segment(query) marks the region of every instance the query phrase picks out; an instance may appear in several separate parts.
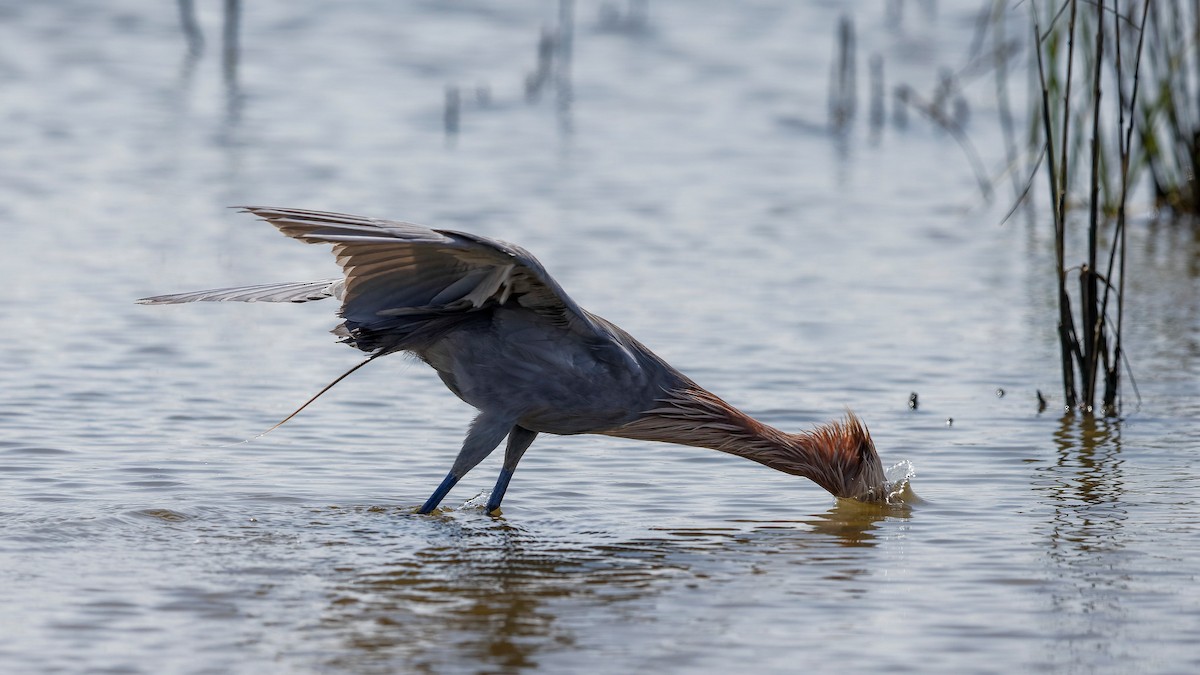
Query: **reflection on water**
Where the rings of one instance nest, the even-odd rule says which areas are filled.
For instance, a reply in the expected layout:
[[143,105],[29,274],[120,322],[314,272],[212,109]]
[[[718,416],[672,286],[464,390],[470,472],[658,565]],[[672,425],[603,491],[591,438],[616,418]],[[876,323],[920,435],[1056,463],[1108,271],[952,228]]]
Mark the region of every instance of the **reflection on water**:
[[204,50],[205,40],[196,16],[194,0],[178,0],[181,29],[184,35],[187,45],[181,69],[181,88],[185,94],[188,90],[196,69]]
[[880,523],[886,520],[907,519],[911,517],[912,511],[911,502],[876,504],[863,503],[851,500],[839,500],[835,507],[810,519],[803,521],[811,526],[815,532],[832,537],[839,545],[850,547],[877,545],[876,532]]
[[[230,135],[241,119],[244,101],[239,78],[239,66],[241,58],[240,38],[242,15],[241,0],[224,0],[222,4],[220,66],[224,97],[223,142],[227,144],[231,142]],[[202,59],[206,42],[196,14],[195,0],[178,0],[180,27],[187,46],[180,70],[180,98],[191,97],[196,70]]]
[[518,528],[504,525],[483,529],[464,527],[446,519],[437,538],[444,541],[404,556],[403,560],[366,569],[343,568],[339,572],[347,578],[332,589],[328,607],[322,619],[322,628],[340,636],[350,651],[350,663],[389,662],[402,657],[407,667],[435,671],[463,658],[495,667],[518,668],[534,665],[539,650],[570,643],[570,635],[556,624],[556,612],[546,604],[567,596],[595,601],[594,587],[609,578],[627,584],[647,581],[654,575],[643,566],[609,563],[587,551],[554,551],[528,547],[528,536]]
[[676,561],[667,542],[582,546],[574,543],[560,546],[541,541],[519,527],[500,522],[466,523],[444,518],[437,523],[430,545],[415,551],[394,551],[399,560],[365,569],[340,568],[341,581],[331,590],[329,606],[322,619],[322,629],[339,636],[351,651],[350,663],[362,663],[364,652],[383,663],[402,660],[408,668],[438,671],[465,658],[505,670],[537,665],[539,652],[568,648],[577,640],[573,630],[562,622],[561,604],[566,602],[578,609],[605,607],[645,599],[670,580],[689,573],[687,566]]
[[1063,623],[1055,661],[1071,663],[1097,659],[1102,663],[1120,637],[1114,634],[1127,619],[1122,600],[1130,579],[1129,559],[1122,554],[1128,535],[1125,528],[1128,519],[1122,452],[1121,419],[1068,414],[1060,418],[1054,437],[1056,452],[1055,463],[1037,470],[1036,488],[1051,507],[1041,534],[1048,540],[1044,549],[1052,582],[1048,598],[1055,616]]
[[1091,559],[1094,553],[1105,553],[1120,550],[1123,537],[1123,526],[1127,517],[1123,502],[1125,497],[1120,418],[1068,415],[1062,416],[1054,436],[1057,453],[1054,465],[1038,469],[1038,489],[1047,493],[1054,515],[1047,532],[1051,545],[1046,552],[1058,563],[1065,564],[1077,556]]
[[[882,522],[910,517],[908,509],[842,501],[826,512],[796,521],[737,521],[723,527],[663,529],[658,536],[606,543],[556,542],[520,526],[468,512],[449,513],[428,523],[422,544],[363,529],[358,534],[379,537],[380,554],[360,567],[351,561],[337,566],[318,627],[322,637],[339,642],[326,665],[387,668],[402,664],[406,669],[439,672],[466,659],[492,668],[517,669],[536,667],[547,653],[568,650],[591,638],[589,627],[627,615],[643,623],[655,620],[644,612],[661,595],[679,587],[716,592],[720,586],[738,582],[746,574],[779,574],[781,569],[798,565],[817,571],[826,584],[846,584],[846,591],[861,595],[863,582],[875,573],[847,549],[876,546]],[[427,520],[404,512],[378,510],[388,518],[415,518],[414,525],[424,525]]]
[[240,42],[241,0],[224,0],[223,9],[222,52],[222,75],[226,99],[226,125],[231,128],[236,126],[240,120],[243,102],[243,96],[239,82]]

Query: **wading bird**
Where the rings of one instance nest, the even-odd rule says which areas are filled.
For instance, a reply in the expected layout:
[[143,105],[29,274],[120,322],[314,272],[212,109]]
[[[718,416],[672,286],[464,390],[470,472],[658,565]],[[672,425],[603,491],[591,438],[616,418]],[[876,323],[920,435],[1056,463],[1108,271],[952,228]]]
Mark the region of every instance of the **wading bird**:
[[885,498],[886,486],[882,465],[866,427],[853,415],[792,435],[754,420],[680,373],[620,328],[578,306],[530,253],[519,247],[477,235],[351,215],[283,208],[245,207],[287,235],[306,243],[330,244],[344,273],[343,278],[229,288],[144,298],[142,304],[230,301],[304,302],[333,297],[340,300],[342,323],[333,330],[344,342],[371,355],[367,361],[394,352],[408,352],[432,366],[452,393],[479,410],[451,470],[419,511],[425,514],[435,509],[457,482],[507,438],[503,467],[485,509],[496,512],[522,455],[539,434],[596,434],[709,448],[749,459],[785,473],[806,477],[839,498],[875,501]]

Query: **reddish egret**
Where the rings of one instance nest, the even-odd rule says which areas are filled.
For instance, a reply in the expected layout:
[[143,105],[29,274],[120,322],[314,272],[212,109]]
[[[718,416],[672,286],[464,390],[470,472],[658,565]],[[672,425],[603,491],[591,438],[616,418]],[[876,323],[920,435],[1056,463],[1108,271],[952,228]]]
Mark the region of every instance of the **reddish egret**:
[[351,215],[283,208],[245,207],[287,235],[306,243],[331,244],[345,277],[321,281],[272,284],[151,297],[138,301],[147,304],[217,301],[303,302],[333,297],[340,300],[342,322],[334,331],[344,342],[376,357],[405,350],[432,366],[452,393],[481,411],[471,425],[452,469],[419,511],[425,514],[435,509],[456,483],[508,437],[502,469],[486,507],[488,514],[497,510],[521,457],[540,432],[564,435],[588,433],[709,448],[749,459],[785,473],[806,477],[837,497],[873,501],[885,498],[884,471],[867,429],[853,414],[802,433],[786,433],[752,419],[683,375],[620,328],[578,306],[530,253],[519,247],[477,235]]

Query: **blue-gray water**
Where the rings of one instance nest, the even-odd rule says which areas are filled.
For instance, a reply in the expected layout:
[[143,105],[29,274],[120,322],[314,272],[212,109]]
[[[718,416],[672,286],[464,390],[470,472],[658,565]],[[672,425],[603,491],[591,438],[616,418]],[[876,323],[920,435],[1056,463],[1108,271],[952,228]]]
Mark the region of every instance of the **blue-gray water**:
[[[602,18],[600,3],[576,1],[570,69],[527,103],[539,31],[560,21],[558,2],[245,3],[237,63],[223,69],[221,2],[197,2],[204,50],[190,58],[174,3],[122,2],[7,3],[0,11],[0,281],[0,666],[4,672],[629,672],[636,671],[1194,672],[1200,668],[1200,247],[1195,228],[1137,218],[1131,226],[1126,349],[1141,395],[1118,420],[1061,416],[1049,222],[1019,216],[1000,226],[1013,190],[1002,176],[988,205],[959,146],[918,115],[869,130],[866,57],[882,54],[887,81],[932,93],[940,70],[966,64],[975,28],[975,7],[857,8],[859,114],[841,136],[824,129],[838,4],[651,2],[645,27]],[[540,437],[522,463],[498,520],[468,502],[492,486],[497,457],[467,476],[434,518],[411,514],[445,474],[472,413],[426,367],[392,356],[357,373],[280,430],[244,445],[361,357],[332,338],[334,305],[135,306],[137,296],[246,283],[324,278],[338,273],[327,250],[295,243],[227,206],[247,203],[339,210],[471,231],[520,243],[535,253],[579,303],[617,323],[713,391],[767,423],[794,430],[855,410],[869,425],[886,464],[910,460],[918,502],[886,512],[840,505],[813,484],[707,450],[593,437]],[[1004,164],[991,78],[969,81],[970,134],[997,178]],[[446,86],[460,87],[459,133],[445,136]],[[1010,18],[1013,32],[1027,29],[1024,5]],[[1038,414],[1037,389],[1051,404]]]

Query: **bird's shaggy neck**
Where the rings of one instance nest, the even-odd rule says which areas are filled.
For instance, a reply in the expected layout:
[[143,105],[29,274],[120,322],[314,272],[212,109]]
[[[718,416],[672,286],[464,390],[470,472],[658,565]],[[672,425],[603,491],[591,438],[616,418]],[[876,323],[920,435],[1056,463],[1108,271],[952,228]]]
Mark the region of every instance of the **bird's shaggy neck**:
[[783,472],[808,478],[836,496],[876,500],[882,492],[884,478],[881,464],[866,428],[852,415],[844,422],[831,422],[807,432],[789,434],[757,421],[699,386],[687,386],[669,391],[656,408],[646,411],[636,420],[604,433],[609,435],[642,440],[666,442],[708,448],[746,458]]

